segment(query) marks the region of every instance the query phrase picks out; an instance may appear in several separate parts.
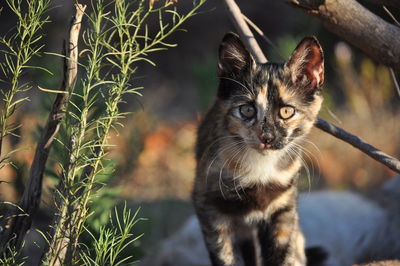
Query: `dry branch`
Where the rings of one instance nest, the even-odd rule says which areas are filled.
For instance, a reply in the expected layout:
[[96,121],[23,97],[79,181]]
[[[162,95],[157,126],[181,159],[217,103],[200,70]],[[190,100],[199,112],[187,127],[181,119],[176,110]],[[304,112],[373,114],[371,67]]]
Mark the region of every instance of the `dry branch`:
[[380,162],[388,167],[394,171],[400,174],[400,161],[395,158],[388,155],[383,152],[375,147],[364,141],[360,138],[338,127],[323,120],[318,118],[316,122],[315,126],[324,131],[350,144],[354,147],[360,150],[372,158]]
[[394,70],[391,68],[389,68],[390,73],[392,78],[393,84],[399,97],[400,97],[400,87],[397,80]]
[[[333,125],[326,121],[322,119],[318,118],[315,124],[316,127],[322,130],[327,133],[332,135],[346,142],[360,150],[365,153],[372,158],[378,161],[400,174],[400,161],[388,155],[371,145],[365,142],[358,137],[338,127]],[[239,8],[233,0],[224,0],[228,7],[232,5],[236,6],[233,8],[229,8],[227,12],[236,12],[236,15],[231,15],[232,21],[241,36],[243,30],[240,30],[241,25],[245,22]],[[262,62],[265,57],[260,50],[256,53],[252,53],[255,58],[257,62]],[[251,46],[252,44],[246,41],[250,38],[242,38],[246,42],[248,46]],[[309,3],[315,3],[320,1],[315,1],[310,0]],[[250,39],[254,40],[254,36]]]
[[19,247],[26,233],[31,228],[32,218],[38,208],[40,203],[42,187],[42,181],[46,163],[53,141],[59,129],[62,120],[65,114],[65,110],[71,93],[75,85],[77,74],[78,48],[78,39],[81,26],[81,22],[86,6],[76,5],[76,13],[72,21],[69,36],[68,47],[64,47],[64,76],[62,84],[59,90],[65,93],[58,93],[54,102],[47,121],[38,143],[30,170],[28,183],[18,206],[24,211],[24,215],[17,215],[22,212],[17,209],[12,209],[10,214],[6,216],[11,218],[3,222],[6,224],[0,225],[3,229],[0,233],[0,252],[4,251],[8,245]]
[[393,7],[400,8],[400,0],[366,0],[377,5],[382,5],[389,6]]
[[[400,71],[400,28],[395,25],[389,23],[379,17],[354,0],[289,0],[289,2],[303,9],[308,13],[316,17],[322,21],[326,28],[345,39],[359,48],[376,61],[391,67],[397,71]],[[397,1],[388,1],[392,3]],[[374,1],[377,2],[384,2],[382,1]]]
[[232,20],[241,37],[250,53],[257,56],[257,61],[261,63],[265,63],[268,61],[263,53],[250,29],[247,24],[243,19],[243,15],[234,0],[224,0],[224,4],[225,3]]

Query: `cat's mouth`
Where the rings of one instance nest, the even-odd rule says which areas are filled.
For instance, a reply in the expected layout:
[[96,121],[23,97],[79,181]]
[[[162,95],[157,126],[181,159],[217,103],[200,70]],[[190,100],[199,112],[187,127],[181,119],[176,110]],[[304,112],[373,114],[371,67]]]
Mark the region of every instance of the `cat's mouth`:
[[258,144],[253,143],[248,145],[249,147],[262,154],[265,154],[269,152],[270,151],[274,150],[274,149],[271,144],[265,143],[256,143]]
[[272,149],[272,145],[267,143],[260,143],[257,148],[257,149],[261,150],[265,150]]
[[279,145],[279,143],[266,143],[260,142],[258,143],[254,143],[247,145],[251,148],[262,154],[267,154],[267,153],[281,149],[282,149],[282,145]]

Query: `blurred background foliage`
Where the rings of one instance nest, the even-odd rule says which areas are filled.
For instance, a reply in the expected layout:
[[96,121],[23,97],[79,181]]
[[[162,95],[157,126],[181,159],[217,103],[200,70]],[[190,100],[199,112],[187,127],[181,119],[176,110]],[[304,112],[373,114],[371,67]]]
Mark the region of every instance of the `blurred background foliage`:
[[[155,251],[160,240],[174,232],[191,212],[190,195],[195,169],[194,148],[197,123],[213,100],[217,88],[216,69],[216,56],[219,43],[225,33],[234,30],[220,1],[209,0],[202,9],[204,13],[193,18],[185,27],[188,31],[174,35],[172,42],[179,43],[178,47],[151,56],[152,60],[158,62],[156,67],[145,64],[141,65],[135,83],[144,87],[142,99],[132,96],[127,97],[123,110],[132,112],[123,122],[124,128],[112,135],[111,141],[115,146],[111,148],[109,156],[117,167],[115,172],[106,174],[112,175],[112,182],[92,203],[96,211],[90,218],[90,224],[97,232],[108,220],[109,212],[116,203],[126,200],[133,211],[142,206],[138,216],[149,218],[136,225],[137,234],[145,234],[134,245],[136,259]],[[282,1],[237,1],[245,15],[254,21],[278,47],[279,53],[259,38],[259,42],[270,60],[282,61],[280,54],[287,58],[298,42],[306,35],[316,35],[324,48],[326,64],[325,100],[320,116],[346,129],[393,156],[400,158],[400,128],[399,97],[396,93],[388,69],[372,61],[358,50],[329,32],[316,20],[311,18]],[[303,170],[301,188],[304,192],[317,189],[351,189],[367,193],[372,191],[386,180],[394,176],[393,172],[350,146],[318,130],[313,128],[304,158],[310,171],[310,179]],[[54,96],[34,88],[28,92],[31,101],[20,107],[12,118],[23,126],[17,131],[21,138],[9,138],[3,143],[5,151],[17,148],[25,148],[13,156],[17,167],[7,166],[0,170],[0,178],[8,183],[0,183],[0,199],[17,203],[22,193],[28,167],[31,163],[40,128],[44,123]],[[46,51],[60,53],[73,9],[72,1],[54,0],[50,15],[52,22],[46,25],[44,40]],[[33,81],[34,85],[56,90],[61,82],[62,64],[60,58],[48,54],[34,60],[33,64],[49,68],[54,74],[33,70],[22,78]],[[44,180],[44,191],[40,213],[35,221],[35,228],[44,229],[50,222],[50,214],[54,207],[52,192],[56,181],[49,169]],[[0,14],[0,34],[6,33],[16,20],[6,8]],[[177,6],[184,11],[190,9],[191,1],[179,1]],[[38,233],[30,232],[30,239],[44,245]],[[385,19],[385,13],[374,8]],[[36,248],[30,247],[26,252],[31,253]],[[54,149],[53,153],[62,152]]]

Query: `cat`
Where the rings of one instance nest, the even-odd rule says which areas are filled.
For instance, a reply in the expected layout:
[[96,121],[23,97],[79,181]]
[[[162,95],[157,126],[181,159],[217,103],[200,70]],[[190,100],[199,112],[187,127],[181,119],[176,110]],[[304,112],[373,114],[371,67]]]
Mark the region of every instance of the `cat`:
[[303,235],[299,227],[298,216],[296,209],[298,171],[301,167],[300,158],[302,141],[313,125],[323,100],[321,88],[324,80],[324,60],[321,46],[315,37],[306,37],[297,46],[287,62],[283,64],[272,63],[260,64],[256,63],[238,36],[233,33],[228,33],[224,37],[219,48],[218,71],[219,85],[216,100],[199,126],[196,148],[197,169],[192,199],[211,261],[213,266],[240,265],[272,265],[276,266],[299,265],[306,265]]

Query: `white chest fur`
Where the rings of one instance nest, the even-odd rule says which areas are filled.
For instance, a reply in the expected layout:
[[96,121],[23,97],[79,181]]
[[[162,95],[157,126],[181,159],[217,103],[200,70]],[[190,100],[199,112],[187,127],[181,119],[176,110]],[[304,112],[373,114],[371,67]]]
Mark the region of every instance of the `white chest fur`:
[[262,154],[254,150],[249,150],[245,156],[243,161],[241,174],[238,180],[242,186],[248,186],[254,184],[265,184],[272,183],[284,186],[288,185],[292,178],[294,174],[296,174],[299,169],[301,165],[298,159],[293,162],[288,168],[280,169],[278,166],[280,160],[284,160],[283,156],[285,155],[285,151],[270,151],[266,154]]

